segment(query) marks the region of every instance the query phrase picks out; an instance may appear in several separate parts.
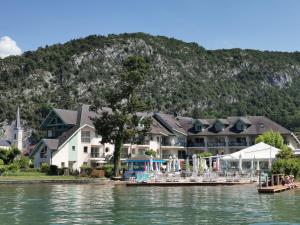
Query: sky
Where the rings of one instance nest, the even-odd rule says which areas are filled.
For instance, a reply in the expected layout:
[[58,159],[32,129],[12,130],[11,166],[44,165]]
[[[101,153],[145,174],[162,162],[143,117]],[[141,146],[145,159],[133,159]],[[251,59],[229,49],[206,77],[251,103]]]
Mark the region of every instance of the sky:
[[34,50],[42,46],[65,42],[69,40],[87,36],[93,34],[101,35],[137,32],[143,32],[155,35],[161,35],[178,39],[188,42],[195,42],[207,49],[239,48],[278,51],[300,51],[300,0],[294,0],[175,0],[75,0],[0,0],[0,58],[12,54],[17,55],[29,50]]

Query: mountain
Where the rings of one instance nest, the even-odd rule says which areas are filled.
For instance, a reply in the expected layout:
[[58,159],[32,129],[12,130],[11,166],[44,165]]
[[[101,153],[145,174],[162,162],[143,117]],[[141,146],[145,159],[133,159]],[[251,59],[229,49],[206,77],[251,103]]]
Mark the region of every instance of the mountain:
[[187,43],[171,38],[160,36],[153,36],[141,33],[100,36],[94,35],[70,41],[64,44],[57,44],[27,52],[20,56],[16,56],[0,59],[0,121],[13,119],[17,105],[21,105],[22,115],[30,126],[38,127],[42,119],[48,112],[51,107],[68,108],[73,108],[80,103],[93,103],[93,94],[99,85],[113,86],[116,78],[120,73],[122,60],[131,55],[143,56],[150,65],[150,74],[142,91],[144,97],[153,108],[153,110],[205,118],[223,117],[239,115],[265,115],[294,131],[300,131],[300,53],[274,52],[236,49],[224,50],[207,50],[195,43]]

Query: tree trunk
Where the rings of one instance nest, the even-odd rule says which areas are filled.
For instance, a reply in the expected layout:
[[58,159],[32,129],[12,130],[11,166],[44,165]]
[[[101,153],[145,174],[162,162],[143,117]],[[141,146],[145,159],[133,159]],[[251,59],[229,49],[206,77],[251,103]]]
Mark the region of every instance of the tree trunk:
[[122,146],[123,146],[123,141],[121,137],[118,137],[115,141],[114,159],[114,163],[113,176],[115,176],[116,177],[120,175],[121,162],[120,162]]

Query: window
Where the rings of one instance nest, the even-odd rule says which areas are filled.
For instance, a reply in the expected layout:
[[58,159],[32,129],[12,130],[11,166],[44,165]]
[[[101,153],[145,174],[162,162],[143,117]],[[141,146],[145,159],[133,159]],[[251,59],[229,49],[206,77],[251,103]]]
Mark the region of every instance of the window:
[[88,151],[88,146],[84,146],[84,153],[87,153]]
[[65,162],[61,162],[61,168],[65,168]]
[[215,126],[215,130],[218,131],[224,130],[224,125],[220,122],[216,122],[214,126]]
[[52,130],[48,130],[48,137],[53,137],[53,133]]
[[109,147],[106,147],[105,150],[106,154],[107,153],[110,151]]
[[160,137],[158,136],[156,137],[158,144],[160,141]]
[[81,142],[90,143],[90,131],[81,131]]
[[40,158],[47,158],[47,148],[45,145],[45,147],[41,149],[40,154]]
[[91,158],[99,158],[100,156],[100,154],[99,147],[91,147]]
[[16,140],[17,139],[17,135],[15,133],[14,135],[14,139]]
[[202,130],[202,124],[199,122],[195,122],[194,127],[196,131],[197,132],[203,131]]
[[246,130],[247,127],[246,126],[243,122],[239,121],[236,123],[236,129],[240,131]]
[[76,147],[74,146],[72,146],[72,150],[75,151],[76,149]]

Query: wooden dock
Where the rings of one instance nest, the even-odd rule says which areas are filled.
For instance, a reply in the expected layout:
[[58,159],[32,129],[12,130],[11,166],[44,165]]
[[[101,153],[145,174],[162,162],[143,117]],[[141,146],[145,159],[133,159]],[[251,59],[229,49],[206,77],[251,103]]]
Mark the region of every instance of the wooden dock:
[[225,186],[240,185],[251,184],[253,183],[245,182],[151,182],[141,183],[133,182],[129,182],[125,184],[128,186]]
[[295,183],[295,186],[292,188],[286,186],[278,185],[271,186],[267,187],[264,187],[258,188],[258,192],[261,193],[277,193],[289,190],[293,190],[297,188],[298,186],[299,188],[299,183]]

